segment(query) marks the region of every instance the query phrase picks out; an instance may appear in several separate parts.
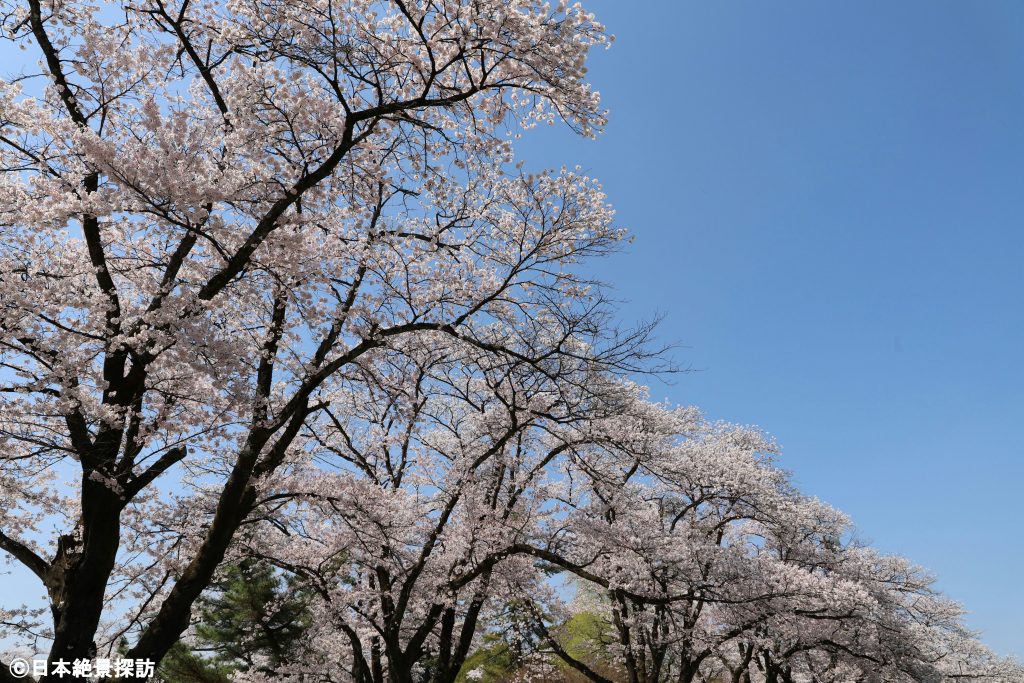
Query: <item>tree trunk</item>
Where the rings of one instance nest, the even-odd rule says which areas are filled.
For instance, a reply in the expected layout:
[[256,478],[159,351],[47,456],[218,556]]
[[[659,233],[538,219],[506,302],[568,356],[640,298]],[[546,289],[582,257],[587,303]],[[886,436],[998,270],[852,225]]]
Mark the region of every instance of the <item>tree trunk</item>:
[[[102,483],[84,474],[82,482],[82,543],[78,551],[65,548],[63,558],[65,564],[53,568],[52,586],[60,585],[56,591],[51,588],[51,599],[59,603],[54,605],[55,633],[49,656],[50,663],[61,660],[72,662],[76,659],[93,659],[96,653],[94,638],[103,611],[105,591],[115,564],[120,542],[120,514],[124,504],[117,494]],[[48,674],[40,683],[56,683],[60,678]]]
[[680,673],[678,677],[678,683],[691,683],[695,679],[700,667],[699,662],[695,662],[684,658],[681,663]]

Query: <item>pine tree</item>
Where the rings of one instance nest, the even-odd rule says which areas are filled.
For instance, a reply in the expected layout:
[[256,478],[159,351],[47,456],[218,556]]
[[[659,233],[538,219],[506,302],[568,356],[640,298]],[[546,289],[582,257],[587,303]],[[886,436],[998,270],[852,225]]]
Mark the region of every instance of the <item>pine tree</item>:
[[209,591],[200,600],[199,618],[190,645],[180,641],[169,653],[161,666],[161,677],[169,683],[223,683],[230,680],[232,673],[254,670],[273,675],[293,657],[298,643],[308,627],[307,595],[279,576],[272,567],[254,560],[245,560],[238,564],[228,566]]

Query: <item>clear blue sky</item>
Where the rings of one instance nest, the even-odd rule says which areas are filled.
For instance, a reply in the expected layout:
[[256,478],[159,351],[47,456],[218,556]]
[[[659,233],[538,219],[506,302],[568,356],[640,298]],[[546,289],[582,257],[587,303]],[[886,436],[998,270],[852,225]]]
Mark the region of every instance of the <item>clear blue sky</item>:
[[654,397],[700,405],[714,418],[759,425],[776,436],[801,488],[852,514],[864,537],[886,551],[905,554],[938,574],[942,588],[970,609],[969,621],[997,651],[1024,657],[1024,441],[1024,231],[1024,4],[1017,0],[816,2],[591,0],[586,3],[618,38],[611,50],[595,55],[590,74],[611,112],[610,128],[598,142],[578,141],[554,130],[530,137],[521,153],[533,163],[578,164],[602,180],[622,222],[637,238],[625,253],[595,267],[599,275],[615,284],[626,320],[665,313],[660,338],[681,343],[676,359],[697,370],[668,385],[654,385]]

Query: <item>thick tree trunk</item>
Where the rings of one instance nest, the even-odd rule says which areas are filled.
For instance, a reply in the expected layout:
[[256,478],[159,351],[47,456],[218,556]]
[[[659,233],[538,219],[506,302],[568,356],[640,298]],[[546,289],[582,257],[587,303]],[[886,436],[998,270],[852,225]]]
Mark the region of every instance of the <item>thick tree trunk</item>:
[[381,652],[380,641],[375,635],[371,641],[371,666],[373,679],[373,683],[384,683],[383,662]]
[[453,648],[453,636],[456,618],[455,609],[447,608],[442,615],[436,667],[431,679],[435,683],[446,683],[454,680],[455,674],[452,670]]
[[413,683],[412,669],[414,662],[410,661],[403,657],[389,660],[388,679],[389,683]]
[[691,683],[695,679],[700,667],[699,662],[693,662],[692,660],[684,659],[681,663],[681,667],[679,676],[677,680],[680,683]]
[[[92,659],[95,655],[94,637],[103,611],[105,591],[115,564],[120,541],[120,514],[124,504],[117,493],[107,488],[104,484],[85,475],[82,482],[82,542],[79,550],[66,550],[61,560],[67,564],[52,567],[51,599],[59,603],[54,605],[55,633],[49,656],[50,664],[59,660],[72,662],[76,659]],[[42,683],[54,683],[60,679],[52,675],[42,678]]]

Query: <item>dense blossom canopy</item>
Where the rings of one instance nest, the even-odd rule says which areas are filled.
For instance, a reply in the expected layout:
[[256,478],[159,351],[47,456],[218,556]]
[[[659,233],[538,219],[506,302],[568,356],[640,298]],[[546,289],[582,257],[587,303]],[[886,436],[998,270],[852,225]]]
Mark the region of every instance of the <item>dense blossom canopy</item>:
[[[581,5],[534,0],[2,0],[2,39],[32,55],[0,80],[0,552],[38,580],[45,608],[24,597],[0,593],[0,638],[69,662],[114,653],[157,661],[196,634],[197,603],[219,576],[258,561],[264,588],[286,575],[308,614],[287,672],[258,667],[236,672],[239,680],[286,676],[368,683],[480,679],[486,674],[466,664],[498,628],[517,642],[525,676],[558,662],[591,680],[948,680],[962,677],[1022,681],[1020,670],[983,649],[919,568],[852,543],[843,515],[798,493],[770,460],[775,447],[756,430],[708,422],[697,410],[655,404],[625,376],[658,363],[648,326],[618,330],[601,286],[583,276],[579,262],[614,250],[624,237],[598,184],[577,169],[531,171],[513,155],[521,131],[558,122],[591,137],[605,124],[599,98],[584,78],[587,53],[610,39]],[[565,647],[557,629],[584,612],[603,625],[593,653]],[[554,575],[573,577],[576,599],[556,587]]]

